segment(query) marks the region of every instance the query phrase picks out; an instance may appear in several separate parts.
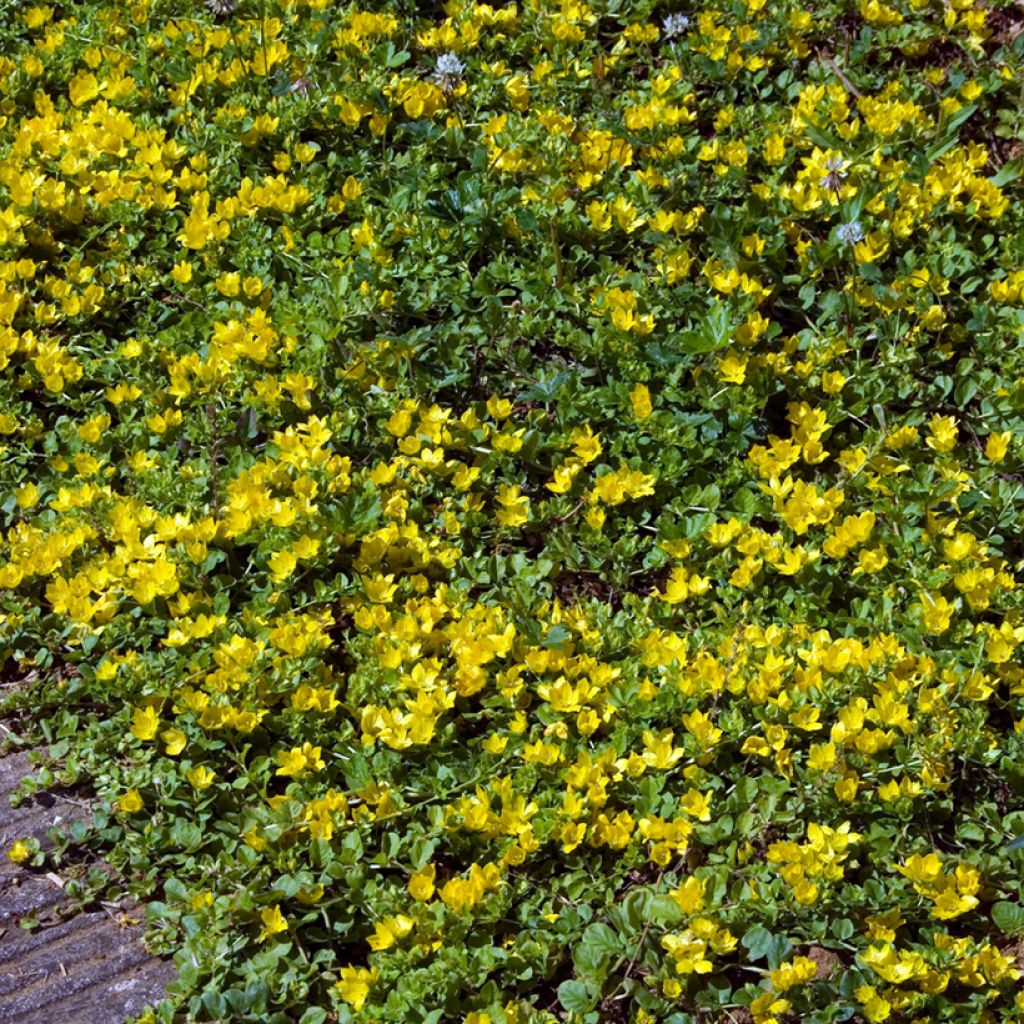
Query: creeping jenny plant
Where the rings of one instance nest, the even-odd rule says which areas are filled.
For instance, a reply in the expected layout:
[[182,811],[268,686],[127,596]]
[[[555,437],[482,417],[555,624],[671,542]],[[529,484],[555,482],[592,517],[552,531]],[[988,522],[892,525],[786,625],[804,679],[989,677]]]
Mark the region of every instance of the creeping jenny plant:
[[[43,0],[0,9],[0,669],[23,684],[8,703],[50,752],[34,784],[79,783],[95,793],[95,818],[65,839],[99,849],[147,908],[153,948],[174,954],[181,980],[143,1020],[394,1024],[1000,1022],[1022,1018],[1022,852],[1010,840],[1024,829],[1023,548],[1024,326],[1024,15],[1005,0],[451,2],[292,0]],[[5,854],[29,867],[59,856],[20,836]],[[85,899],[111,883],[88,875],[68,882]]]

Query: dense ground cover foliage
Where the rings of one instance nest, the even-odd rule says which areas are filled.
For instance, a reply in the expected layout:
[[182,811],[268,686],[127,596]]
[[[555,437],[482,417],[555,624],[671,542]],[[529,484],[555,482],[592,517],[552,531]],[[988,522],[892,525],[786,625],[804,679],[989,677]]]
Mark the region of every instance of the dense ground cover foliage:
[[[1005,846],[1024,826],[1024,621],[1021,604],[1024,413],[1023,8],[998,0],[824,2],[536,0],[507,4],[261,0],[56,0],[0,9],[0,526],[0,661],[33,728],[54,745],[37,784],[88,782],[99,797],[95,823],[71,838],[100,848],[149,905],[154,943],[175,953],[182,981],[147,1020],[537,1024],[541,1022],[999,1022],[1022,1018],[1023,855]],[[22,840],[7,855],[41,865],[44,852]]]

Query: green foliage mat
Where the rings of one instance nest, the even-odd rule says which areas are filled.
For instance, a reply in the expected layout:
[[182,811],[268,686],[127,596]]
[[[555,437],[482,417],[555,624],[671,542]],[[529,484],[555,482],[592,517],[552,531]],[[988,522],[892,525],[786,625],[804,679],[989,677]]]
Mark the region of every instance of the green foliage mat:
[[[1024,7],[1004,0],[818,2],[558,0],[489,5],[313,0],[58,0],[0,5],[0,666],[24,687],[8,704],[52,748],[33,785],[87,784],[97,813],[51,855],[21,838],[6,853],[31,867],[82,843],[100,850],[148,907],[153,948],[175,952],[181,981],[143,1021],[747,1024],[862,1022],[996,1024],[1024,1017],[1022,853],[1008,845],[1024,828],[1024,622],[1021,599],[1024,426]],[[70,884],[81,898],[104,893],[108,880],[87,875]]]

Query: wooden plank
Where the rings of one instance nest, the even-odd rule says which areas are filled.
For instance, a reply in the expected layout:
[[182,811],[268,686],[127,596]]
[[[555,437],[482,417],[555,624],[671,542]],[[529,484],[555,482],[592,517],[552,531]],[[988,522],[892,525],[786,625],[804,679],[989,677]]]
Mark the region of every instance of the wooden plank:
[[[16,839],[34,837],[47,844],[46,831],[84,816],[85,810],[77,803],[53,794],[37,794],[14,809],[10,804],[22,778],[31,771],[26,753],[14,753],[0,759],[0,1024],[118,1024],[161,998],[176,972],[168,961],[150,956],[142,945],[142,927],[121,923],[133,907],[125,902],[121,915],[103,911],[73,912],[63,891],[60,877],[43,869],[29,869],[11,863],[4,854]],[[33,928],[21,928],[21,920],[30,913],[38,923]]]

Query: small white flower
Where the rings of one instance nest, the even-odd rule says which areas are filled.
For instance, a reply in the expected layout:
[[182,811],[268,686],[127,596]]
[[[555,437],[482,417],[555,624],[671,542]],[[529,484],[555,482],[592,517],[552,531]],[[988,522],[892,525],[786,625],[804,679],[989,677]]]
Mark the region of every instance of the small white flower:
[[667,16],[663,23],[663,32],[666,39],[672,39],[685,33],[689,26],[689,18],[685,15],[681,13],[674,13]]
[[205,4],[212,13],[219,16],[226,16],[232,14],[237,6],[237,0],[205,0]]
[[466,65],[452,52],[441,55],[437,60],[433,76],[436,82],[446,91],[450,92],[459,84],[466,70]]
[[831,156],[826,160],[825,167],[828,173],[821,178],[821,187],[834,191],[837,191],[847,176],[842,158],[837,156]]
[[847,245],[853,245],[863,240],[865,234],[862,226],[859,221],[854,221],[842,224],[837,229],[836,236],[840,243]]
[[301,96],[306,96],[312,88],[313,84],[310,78],[310,69],[308,66],[303,73],[293,82],[289,88],[289,92],[297,94]]

